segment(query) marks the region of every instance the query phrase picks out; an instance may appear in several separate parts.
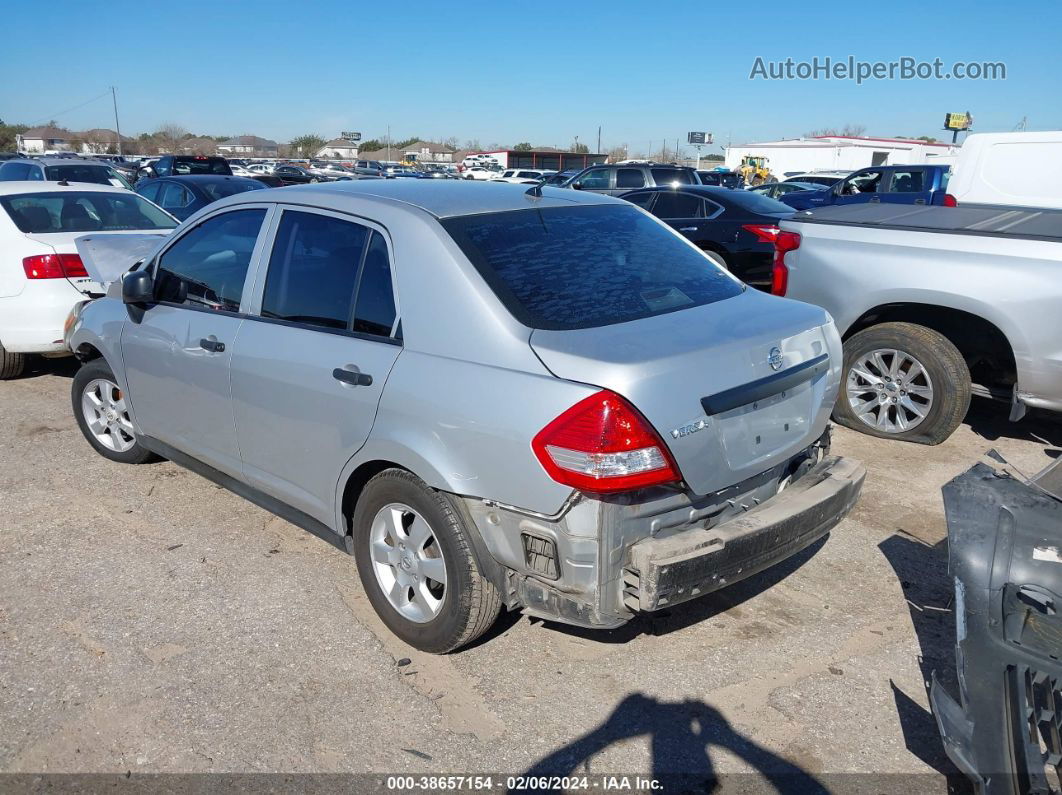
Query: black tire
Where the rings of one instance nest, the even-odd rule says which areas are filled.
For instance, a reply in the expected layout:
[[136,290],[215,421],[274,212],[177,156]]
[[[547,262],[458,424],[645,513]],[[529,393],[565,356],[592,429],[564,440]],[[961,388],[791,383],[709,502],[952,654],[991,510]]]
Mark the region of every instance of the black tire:
[[[447,653],[470,643],[489,629],[498,616],[501,606],[501,596],[498,589],[483,573],[471,536],[476,530],[469,526],[471,521],[449,496],[431,489],[413,474],[401,469],[388,469],[373,477],[366,485],[355,507],[352,526],[355,562],[365,591],[376,612],[392,632],[411,646],[428,653]],[[403,616],[388,600],[374,572],[370,554],[371,525],[378,512],[389,503],[401,503],[413,509],[430,525],[444,557],[447,582],[440,611],[429,621],[418,623]]]
[[724,270],[729,271],[729,267],[723,255],[707,247],[701,246],[701,249],[705,256],[712,260],[717,265]]
[[21,375],[25,369],[26,359],[25,354],[9,352],[0,344],[0,380],[5,380],[15,378]]
[[111,461],[127,464],[143,464],[161,459],[141,445],[134,437],[134,443],[128,450],[118,451],[108,448],[99,441],[89,428],[82,407],[83,394],[91,382],[97,379],[105,379],[117,383],[115,376],[104,359],[98,358],[85,363],[76,373],[72,383],[71,395],[73,412],[78,425],[89,444],[101,455]]
[[[929,328],[908,322],[887,322],[870,327],[852,336],[844,345],[844,361],[840,392],[833,416],[838,423],[854,430],[873,436],[930,445],[940,444],[950,436],[966,416],[971,400],[971,380],[968,367],[961,353],[949,339]],[[862,421],[850,406],[848,398],[848,377],[852,367],[861,357],[880,349],[891,349],[910,354],[923,365],[933,386],[933,399],[925,418],[910,430],[895,432],[879,430]]]

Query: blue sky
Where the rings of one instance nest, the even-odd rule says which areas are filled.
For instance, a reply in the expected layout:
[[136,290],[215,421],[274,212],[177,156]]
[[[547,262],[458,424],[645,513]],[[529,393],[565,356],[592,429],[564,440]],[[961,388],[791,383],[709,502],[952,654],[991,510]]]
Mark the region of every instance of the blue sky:
[[[860,123],[870,135],[940,135],[946,111],[972,111],[977,131],[1009,131],[1026,115],[1030,129],[1061,129],[1062,2],[1035,0],[1010,5],[976,2],[805,3],[764,0],[755,3],[507,2],[394,3],[384,7],[331,0],[173,3],[56,0],[33,8],[32,35],[6,36],[0,52],[0,120],[36,124],[54,118],[69,128],[114,127],[109,97],[63,112],[117,86],[122,132],[137,134],[171,121],[199,134],[255,134],[282,141],[307,132],[332,137],[346,129],[381,138],[389,124],[395,140],[409,136],[565,146],[576,137],[595,148],[599,124],[604,148],[624,144],[641,153],[693,130],[713,131],[717,144],[798,136],[811,129]],[[771,60],[849,57],[867,61],[884,60],[1003,61],[1008,79],[995,81],[749,81],[755,57]]]

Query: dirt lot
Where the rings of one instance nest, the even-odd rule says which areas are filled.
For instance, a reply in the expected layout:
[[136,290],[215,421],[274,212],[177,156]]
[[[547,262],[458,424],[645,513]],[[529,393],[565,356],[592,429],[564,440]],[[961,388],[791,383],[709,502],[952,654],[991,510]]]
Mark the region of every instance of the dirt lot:
[[80,437],[69,409],[70,363],[59,360],[0,389],[0,771],[497,773],[552,772],[713,774],[746,771],[808,775],[839,790],[850,773],[933,774],[908,791],[945,791],[946,763],[922,684],[931,669],[951,671],[951,622],[940,486],[993,446],[1030,474],[1049,462],[1062,442],[1062,425],[1043,417],[1010,425],[1001,409],[980,402],[953,438],[936,449],[889,443],[838,430],[834,451],[864,460],[870,473],[856,511],[824,541],[788,563],[721,593],[610,633],[590,633],[510,615],[473,649],[437,658],[410,649],[386,632],[364,597],[351,559],[327,544],[170,463],[128,468],[102,460]]

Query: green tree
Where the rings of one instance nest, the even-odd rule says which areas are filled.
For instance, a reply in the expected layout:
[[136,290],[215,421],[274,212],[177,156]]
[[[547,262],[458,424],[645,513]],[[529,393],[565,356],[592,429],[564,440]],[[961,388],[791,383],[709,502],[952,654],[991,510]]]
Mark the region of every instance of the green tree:
[[386,148],[386,142],[378,139],[370,139],[359,142],[358,146],[360,151],[372,152],[384,149]]
[[528,142],[521,142],[514,145],[513,150],[516,151],[530,151],[533,149],[532,145]]
[[590,152],[589,147],[585,144],[579,143],[575,143],[571,151],[578,154],[585,154]]
[[325,139],[315,134],[306,134],[292,139],[290,143],[292,150],[298,153],[300,157],[313,157],[326,143]]
[[20,124],[7,124],[0,120],[0,151],[14,151],[16,147],[16,136],[24,132],[29,129],[26,125]]

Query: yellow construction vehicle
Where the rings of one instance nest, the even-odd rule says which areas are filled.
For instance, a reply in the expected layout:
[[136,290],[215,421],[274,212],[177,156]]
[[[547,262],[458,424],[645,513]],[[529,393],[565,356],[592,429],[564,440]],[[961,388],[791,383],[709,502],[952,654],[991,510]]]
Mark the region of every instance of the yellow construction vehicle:
[[746,184],[751,185],[760,185],[767,181],[771,173],[768,164],[767,158],[759,156],[746,156],[742,158],[741,166],[737,170]]

